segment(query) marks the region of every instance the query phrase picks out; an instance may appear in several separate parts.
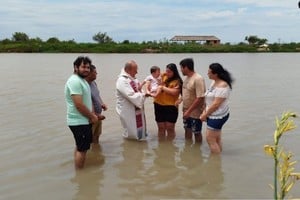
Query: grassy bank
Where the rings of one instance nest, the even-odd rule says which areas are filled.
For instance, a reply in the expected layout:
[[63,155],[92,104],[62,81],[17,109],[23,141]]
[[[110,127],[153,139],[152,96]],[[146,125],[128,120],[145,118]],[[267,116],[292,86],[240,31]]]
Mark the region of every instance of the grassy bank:
[[273,44],[269,44],[268,49],[264,49],[260,48],[256,45],[251,45],[243,43],[232,45],[234,44],[222,44],[213,46],[209,45],[194,43],[181,43],[159,42],[151,42],[133,43],[129,42],[117,43],[113,42],[100,44],[96,43],[77,43],[72,41],[45,42],[37,40],[31,40],[27,41],[23,41],[19,42],[11,41],[0,41],[0,53],[15,52],[21,52],[44,53],[206,53],[219,52],[223,53],[230,52],[300,52],[300,43],[279,44],[275,43]]

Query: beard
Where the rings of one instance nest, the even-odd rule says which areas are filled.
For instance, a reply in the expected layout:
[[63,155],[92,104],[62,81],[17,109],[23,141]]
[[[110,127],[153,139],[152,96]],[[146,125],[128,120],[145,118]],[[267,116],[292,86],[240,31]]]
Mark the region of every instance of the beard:
[[83,72],[79,70],[76,70],[77,75],[82,78],[84,79],[85,78],[89,75],[89,72],[83,71]]
[[86,75],[82,73],[77,73],[78,76],[84,79],[85,78],[89,75]]

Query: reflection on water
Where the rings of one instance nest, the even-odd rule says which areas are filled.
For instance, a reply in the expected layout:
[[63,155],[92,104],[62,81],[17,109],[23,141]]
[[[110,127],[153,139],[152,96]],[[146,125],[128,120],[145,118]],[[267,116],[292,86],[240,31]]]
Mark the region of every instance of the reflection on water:
[[153,196],[157,198],[161,196],[162,198],[171,197],[174,195],[177,196],[178,192],[177,186],[178,182],[177,177],[177,169],[176,165],[179,155],[179,148],[172,142],[167,140],[165,141],[159,141],[153,149],[153,165],[149,169],[149,174],[146,179],[153,190],[148,193],[148,196]]
[[71,183],[74,184],[75,188],[75,194],[73,199],[80,200],[84,200],[88,199],[90,200],[99,199],[100,195],[100,187],[101,189],[103,183],[102,182],[104,175],[102,165],[104,165],[105,161],[104,156],[102,153],[101,146],[98,144],[93,144],[91,149],[92,150],[87,153],[86,168],[88,168],[88,170],[78,170],[75,172],[75,176],[71,179]]
[[122,154],[123,160],[114,167],[118,168],[120,181],[118,185],[122,192],[122,198],[127,199],[156,199],[163,198],[168,199],[189,198],[219,198],[218,194],[222,191],[223,176],[220,156],[211,156],[207,158],[202,158],[202,153],[198,144],[191,145],[190,142],[182,145],[181,141],[162,141],[151,141],[148,143],[144,143],[133,141],[124,140],[122,144]]
[[203,191],[203,197],[206,198],[211,199],[209,198],[218,199],[224,198],[226,197],[220,195],[223,189],[223,183],[224,179],[223,174],[221,160],[221,156],[219,155],[212,155],[206,160],[208,161],[205,161],[203,170],[206,183],[202,189],[200,190]]
[[[144,194],[148,189],[143,178],[146,173],[147,169],[145,166],[148,163],[144,163],[147,147],[147,142],[140,142],[128,140],[124,140],[122,144],[122,151],[121,155],[123,160],[115,166],[119,172],[119,176],[120,180],[118,184],[122,192],[122,197],[125,199],[141,199]],[[129,151],[127,150],[132,149]]]

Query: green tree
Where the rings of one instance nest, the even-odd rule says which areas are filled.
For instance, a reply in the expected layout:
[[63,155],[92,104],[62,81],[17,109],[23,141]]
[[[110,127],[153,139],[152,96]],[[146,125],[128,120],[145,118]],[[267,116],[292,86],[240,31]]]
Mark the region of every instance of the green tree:
[[253,44],[251,45],[258,43],[259,39],[260,40],[257,36],[253,35],[249,35],[251,36],[246,36],[245,38],[246,42],[247,40],[250,45]]
[[266,44],[268,40],[266,39],[260,39],[258,42],[259,45]]
[[28,40],[32,42],[42,43],[43,41],[41,38],[37,37],[36,38],[32,38]]
[[104,32],[104,33],[99,32],[93,36],[93,40],[101,44],[105,43],[109,43],[113,42],[113,39],[106,34],[108,33]]
[[20,32],[15,32],[12,37],[12,41],[21,42],[28,41],[29,39],[28,35],[26,33]]
[[121,43],[124,44],[130,44],[130,41],[129,40],[125,40]]
[[265,44],[268,40],[264,38],[260,38],[255,35],[249,35],[251,36],[246,36],[245,39],[250,45],[254,45],[256,44],[258,45]]
[[11,43],[11,40],[7,38],[1,41],[2,44],[7,44]]
[[52,37],[50,38],[45,42],[50,43],[58,43],[61,41],[59,39],[55,37]]

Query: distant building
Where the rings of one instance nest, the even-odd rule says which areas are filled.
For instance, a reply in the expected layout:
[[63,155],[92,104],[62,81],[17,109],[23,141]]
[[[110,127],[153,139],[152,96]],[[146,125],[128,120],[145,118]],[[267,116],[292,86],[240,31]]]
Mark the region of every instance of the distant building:
[[269,45],[267,44],[261,44],[263,45],[258,45],[260,46],[256,49],[259,51],[269,51]]
[[212,45],[216,45],[220,44],[220,39],[214,36],[175,36],[169,41],[175,41],[192,42],[205,42],[205,44]]

